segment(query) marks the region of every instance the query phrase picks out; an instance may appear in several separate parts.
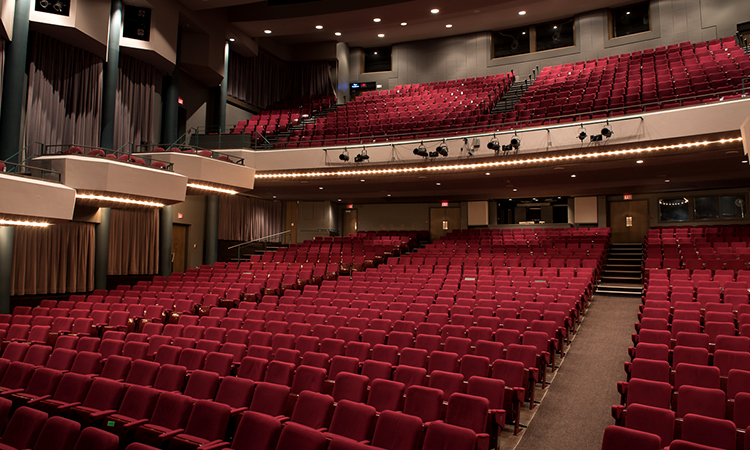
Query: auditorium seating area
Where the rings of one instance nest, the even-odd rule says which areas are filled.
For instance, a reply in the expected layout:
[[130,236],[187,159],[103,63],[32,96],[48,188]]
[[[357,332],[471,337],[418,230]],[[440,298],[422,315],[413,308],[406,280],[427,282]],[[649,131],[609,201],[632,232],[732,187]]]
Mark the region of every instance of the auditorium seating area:
[[[668,267],[663,269],[652,269],[632,336],[634,346],[629,349],[631,360],[624,364],[629,381],[617,383],[623,401],[611,409],[617,424],[606,429],[603,449],[617,449],[615,439],[628,439],[634,442],[644,442],[640,448],[692,448],[689,443],[729,450],[750,449],[750,434],[745,431],[750,424],[750,306],[748,299],[750,272],[718,269],[690,269]],[[713,245],[748,241],[745,227],[724,226],[720,227],[674,227],[650,230],[646,240],[650,254],[662,250],[658,244],[665,243],[664,251],[672,245],[691,257],[700,243],[708,243],[713,256]]]
[[311,117],[313,112],[317,112],[328,108],[335,104],[335,98],[332,96],[306,96],[301,98],[276,104],[268,108],[261,111],[260,113],[245,121],[239,121],[236,126],[232,128],[231,134],[240,134],[263,135],[267,137],[273,137],[276,133],[285,131],[290,127],[298,124],[306,118]]
[[353,100],[300,129],[295,129],[287,141],[279,140],[279,146],[291,148],[327,145],[349,145],[385,141],[385,135],[395,135],[395,139],[412,139],[461,134],[463,128],[476,126],[477,122],[489,124],[491,110],[497,100],[507,92],[515,76],[509,73],[473,78],[399,86],[389,90],[366,92]]
[[733,37],[694,44],[689,42],[613,56],[544,68],[512,112],[493,117],[493,124],[521,123],[523,127],[551,123],[561,123],[654,111],[715,101],[724,98],[740,97],[743,78],[750,76],[750,59],[736,43]]
[[[459,231],[416,251],[408,235],[364,233],[344,238],[319,238],[279,252],[268,252],[253,262],[217,264],[112,290],[72,296],[64,301],[43,300],[38,308],[16,307],[12,315],[3,316],[4,347],[0,364],[0,397],[11,399],[18,413],[29,410],[72,419],[86,430],[100,428],[138,449],[145,445],[163,448],[219,448],[230,444],[236,449],[252,448],[248,436],[264,440],[267,449],[439,449],[449,442],[456,449],[492,448],[505,424],[519,432],[521,406],[535,407],[534,390],[544,387],[582,318],[609,243],[609,230],[604,228]],[[348,440],[369,441],[370,445],[354,444]],[[305,264],[316,264],[306,273]]]

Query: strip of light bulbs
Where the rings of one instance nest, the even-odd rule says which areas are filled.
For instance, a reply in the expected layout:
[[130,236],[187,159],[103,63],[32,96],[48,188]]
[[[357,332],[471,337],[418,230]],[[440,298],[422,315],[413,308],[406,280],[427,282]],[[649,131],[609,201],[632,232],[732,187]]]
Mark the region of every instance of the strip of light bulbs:
[[709,141],[704,141],[689,143],[609,151],[580,154],[574,154],[510,160],[497,160],[480,163],[466,164],[416,166],[398,168],[331,171],[307,172],[276,173],[268,172],[255,174],[255,179],[276,179],[309,178],[372,175],[390,175],[426,172],[449,171],[464,171],[481,170],[492,168],[539,163],[548,163],[613,156],[630,155],[667,150],[685,149],[716,144],[724,144],[742,142],[742,137]]
[[0,226],[22,226],[37,227],[42,228],[47,227],[51,225],[50,223],[42,222],[34,222],[28,221],[12,220],[0,219]]
[[214,192],[227,194],[234,195],[238,194],[238,192],[234,190],[220,188],[212,186],[198,184],[192,183],[187,183],[187,186],[192,188],[211,191]]
[[77,193],[76,196],[77,199],[84,199],[106,201],[127,204],[145,206],[154,207],[158,207],[160,208],[165,206],[164,204],[157,202],[130,199],[126,198],[112,197],[100,195],[88,194]]

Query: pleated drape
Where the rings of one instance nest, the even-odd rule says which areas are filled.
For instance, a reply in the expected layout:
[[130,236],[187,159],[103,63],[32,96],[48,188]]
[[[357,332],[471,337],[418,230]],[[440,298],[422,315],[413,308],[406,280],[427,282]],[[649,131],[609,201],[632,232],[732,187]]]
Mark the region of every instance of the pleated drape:
[[108,275],[141,275],[154,274],[158,272],[158,263],[159,209],[112,209],[110,215],[108,266]]
[[28,80],[28,92],[26,118],[26,143],[39,142],[52,145],[57,144],[74,144],[95,146],[99,145],[101,109],[103,60],[95,55],[39,33],[33,33],[30,46],[30,62]]
[[284,231],[283,214],[283,203],[240,196],[231,196],[221,195],[219,199],[219,225],[218,236],[220,240],[246,241],[267,236]]
[[11,295],[36,295],[91,291],[94,287],[95,224],[71,222],[43,228],[17,227],[15,231]]
[[117,88],[114,133],[114,146],[117,150],[127,143],[132,143],[137,145],[154,143],[153,129],[154,117],[154,101],[156,84],[161,82],[161,77],[154,67],[146,63],[125,55],[121,54]]
[[228,94],[260,108],[265,108],[276,102],[312,95],[331,95],[335,93],[335,86],[332,74],[333,67],[331,62],[315,62],[293,63],[280,60],[261,50],[257,57],[247,58],[230,50],[228,84]]

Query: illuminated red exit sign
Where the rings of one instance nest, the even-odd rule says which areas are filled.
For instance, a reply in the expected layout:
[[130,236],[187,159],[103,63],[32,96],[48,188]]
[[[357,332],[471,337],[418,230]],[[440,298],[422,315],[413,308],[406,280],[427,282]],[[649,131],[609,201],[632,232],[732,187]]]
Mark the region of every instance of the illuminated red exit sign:
[[624,194],[623,197],[624,200],[632,200],[632,194]]
[[442,201],[441,203],[441,207],[447,207],[449,206],[449,202],[447,201]]

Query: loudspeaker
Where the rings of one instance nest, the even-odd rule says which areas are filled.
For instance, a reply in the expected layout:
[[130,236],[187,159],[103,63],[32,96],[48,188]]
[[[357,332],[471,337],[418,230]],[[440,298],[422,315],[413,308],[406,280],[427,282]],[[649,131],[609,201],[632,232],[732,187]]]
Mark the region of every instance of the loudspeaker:
[[123,36],[127,38],[145,41],[150,41],[151,8],[147,8],[128,5],[124,5]]

